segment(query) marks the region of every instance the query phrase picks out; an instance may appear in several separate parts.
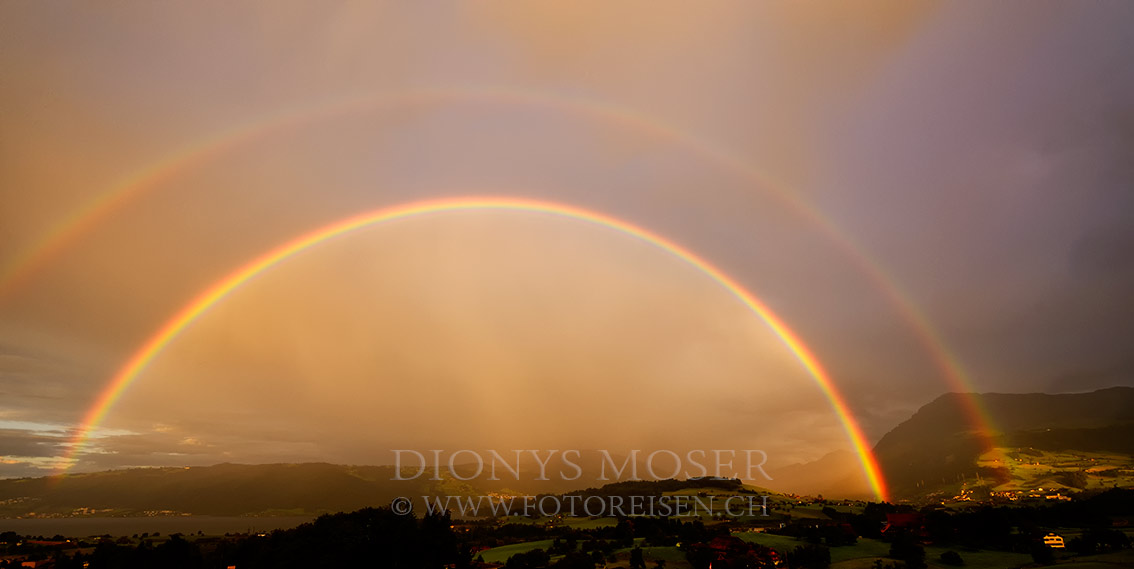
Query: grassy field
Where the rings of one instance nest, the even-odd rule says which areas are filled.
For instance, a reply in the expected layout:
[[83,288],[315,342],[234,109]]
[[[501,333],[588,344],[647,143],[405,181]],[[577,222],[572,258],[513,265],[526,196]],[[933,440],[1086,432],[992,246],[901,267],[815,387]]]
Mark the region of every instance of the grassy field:
[[576,529],[593,529],[605,527],[612,527],[617,525],[617,520],[613,518],[565,518],[563,525]]
[[1134,550],[1125,550],[1116,552],[1082,557],[1067,563],[1062,563],[1056,566],[1060,569],[1110,569],[1134,567]]
[[1126,487],[1134,484],[1134,460],[1128,455],[1113,453],[1078,451],[1073,453],[1002,447],[997,447],[978,458],[978,466],[994,468],[1006,468],[1011,476],[1011,480],[992,489],[996,491],[1026,491],[1041,488],[1048,490],[1066,490],[1065,475],[1069,473],[1084,472],[1087,489],[1109,488],[1115,485]]
[[[677,563],[687,563],[685,559],[685,553],[676,547],[643,547],[644,558],[649,565],[653,565],[653,561],[660,559],[666,561],[666,566],[670,567]],[[622,550],[627,552],[628,555],[629,550]]]
[[[889,543],[865,538],[860,538],[856,545],[835,547],[830,548],[832,564],[859,559],[873,559],[885,556],[889,551]],[[735,534],[738,538],[774,549],[785,554],[791,551],[796,547],[807,543],[794,537],[763,533],[748,532]]]
[[940,562],[940,555],[947,550],[957,551],[961,556],[964,563],[964,567],[974,569],[1002,569],[1017,568],[1034,562],[1030,554],[983,550],[977,551],[967,551],[960,549],[929,546],[925,548],[926,554],[926,560],[930,567],[945,568],[952,567]]
[[830,518],[822,512],[824,505],[815,504],[813,505],[798,505],[791,509],[784,512],[793,518],[800,519],[814,519],[829,520]]
[[890,551],[890,544],[885,542],[866,538],[859,538],[855,546],[847,546],[831,548],[831,553],[832,563],[836,563],[849,560],[865,558],[872,559],[885,556]]
[[482,552],[478,555],[482,557],[485,562],[504,562],[513,555],[520,553],[525,553],[532,550],[541,548],[547,550],[552,544],[554,540],[543,540],[520,543],[493,548]]
[[1099,562],[1087,561],[1089,562],[1075,562],[1055,565],[1059,569],[1105,569],[1130,568],[1130,564],[1123,564]]
[[796,547],[805,543],[793,537],[763,533],[751,532],[746,532],[742,533],[737,533],[733,535],[747,542],[756,543],[763,546],[771,548],[784,553],[790,551]]
[[[830,567],[832,569],[872,569],[876,557],[867,557],[862,558],[850,559],[832,563]],[[893,563],[894,560],[884,559],[884,562],[889,563]]]
[[[653,567],[656,560],[664,560],[666,569],[691,569],[691,565],[686,561],[684,552],[675,547],[643,547],[643,555],[648,567]],[[619,568],[625,568],[629,566],[629,553],[630,549],[620,549],[615,553],[618,557],[618,561],[614,563],[609,563],[605,566],[610,569]]]

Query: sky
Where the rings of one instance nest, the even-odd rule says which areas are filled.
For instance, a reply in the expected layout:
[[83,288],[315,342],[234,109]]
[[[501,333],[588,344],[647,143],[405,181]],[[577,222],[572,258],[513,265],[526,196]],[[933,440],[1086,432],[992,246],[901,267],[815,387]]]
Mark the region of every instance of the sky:
[[386,464],[398,448],[761,449],[780,467],[852,448],[831,401],[779,335],[709,274],[656,245],[599,223],[529,210],[451,210],[375,224],[292,255],[214,304],[156,354],[77,449],[72,438],[118,371],[179,310],[222,278],[283,243],[346,218],[412,202],[478,196],[538,200],[593,212],[666,239],[720,270],[774,312],[822,364],[871,444],[925,403],[948,391],[1062,393],[1134,384],[1134,263],[1134,66],[1134,6],[1127,2],[894,2],[856,3],[373,3],[3,3],[0,11],[0,477],[158,465],[315,461]]

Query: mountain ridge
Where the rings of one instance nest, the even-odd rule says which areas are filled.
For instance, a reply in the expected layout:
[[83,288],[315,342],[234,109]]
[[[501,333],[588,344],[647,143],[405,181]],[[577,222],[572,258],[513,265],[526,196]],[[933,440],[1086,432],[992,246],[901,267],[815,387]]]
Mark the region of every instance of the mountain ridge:
[[[1004,393],[975,394],[951,392],[939,396],[885,434],[874,447],[874,452],[895,497],[912,497],[947,486],[957,479],[980,477],[1003,482],[1008,474],[995,467],[978,465],[979,457],[997,448],[1028,448],[1059,452],[1078,451],[1111,452],[1125,455],[1134,454],[1134,387],[1112,387],[1084,393],[1057,394],[1035,393],[1016,394]],[[973,405],[995,420],[991,425],[974,424],[970,412]]]

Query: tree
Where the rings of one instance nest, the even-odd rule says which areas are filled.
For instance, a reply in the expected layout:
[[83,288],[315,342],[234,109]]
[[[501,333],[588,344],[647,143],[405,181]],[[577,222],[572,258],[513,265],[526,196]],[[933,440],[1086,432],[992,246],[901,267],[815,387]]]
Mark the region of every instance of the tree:
[[506,569],[541,569],[548,566],[550,559],[549,554],[544,550],[539,548],[526,552],[516,554],[509,558],[505,565]]
[[1088,483],[1088,476],[1085,471],[1079,470],[1081,471],[1069,472],[1065,472],[1061,477],[1061,482],[1068,486],[1079,489],[1085,489]]
[[794,568],[817,569],[826,569],[831,565],[830,549],[821,545],[811,544],[796,547],[786,555],[789,565]]
[[600,549],[594,549],[591,554],[592,561],[594,565],[605,565],[606,558],[603,553]]
[[949,565],[959,566],[964,564],[964,562],[960,555],[955,551],[950,550],[942,553],[939,558],[942,563]]
[[595,563],[592,557],[587,554],[579,552],[570,552],[550,566],[555,569],[594,569]]
[[915,537],[907,533],[902,533],[896,537],[890,548],[889,557],[903,561],[905,565],[908,569],[923,569],[927,567],[925,560],[925,553],[924,549],[917,541]]
[[1039,564],[1044,565],[1049,565],[1053,563],[1055,558],[1054,553],[1050,547],[1040,542],[1034,542],[1031,547],[1030,551],[1034,561]]
[[643,552],[640,546],[636,546],[631,552],[629,565],[630,569],[646,569]]

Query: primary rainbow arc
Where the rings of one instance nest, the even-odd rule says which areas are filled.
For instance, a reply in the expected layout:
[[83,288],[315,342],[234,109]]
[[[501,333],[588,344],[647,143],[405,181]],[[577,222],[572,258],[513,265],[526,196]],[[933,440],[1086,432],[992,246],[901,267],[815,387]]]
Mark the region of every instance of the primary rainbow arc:
[[607,215],[564,204],[507,197],[469,197],[416,202],[384,208],[338,221],[295,238],[255,258],[210,286],[165,322],[129,359],[112,378],[83,418],[81,426],[72,440],[64,464],[70,464],[125,391],[153,359],[175,338],[211,307],[246,282],[295,254],[326,241],[365,227],[398,219],[447,211],[506,210],[551,214],[585,221],[610,228],[652,244],[693,266],[725,288],[766,323],[815,380],[832,406],[860,460],[864,475],[878,500],[888,500],[888,491],[882,474],[868,443],[844,398],[818,360],[795,333],[763,303],[736,281],[710,263],[678,244],[645,229]]

